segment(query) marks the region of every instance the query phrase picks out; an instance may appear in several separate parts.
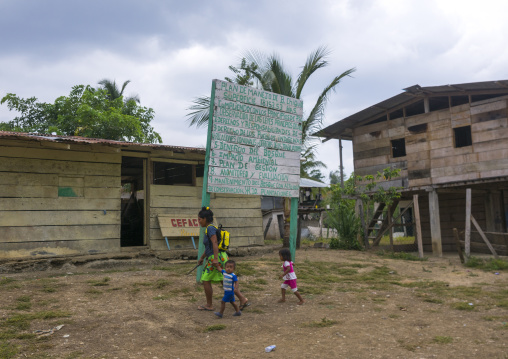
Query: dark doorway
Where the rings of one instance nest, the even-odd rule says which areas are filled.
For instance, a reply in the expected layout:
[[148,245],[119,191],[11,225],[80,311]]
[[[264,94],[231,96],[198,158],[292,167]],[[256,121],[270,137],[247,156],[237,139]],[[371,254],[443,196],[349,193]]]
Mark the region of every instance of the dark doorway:
[[136,246],[142,246],[145,244],[144,237],[145,188],[144,177],[144,159],[135,157],[122,157],[121,178],[122,189],[121,198],[121,247]]

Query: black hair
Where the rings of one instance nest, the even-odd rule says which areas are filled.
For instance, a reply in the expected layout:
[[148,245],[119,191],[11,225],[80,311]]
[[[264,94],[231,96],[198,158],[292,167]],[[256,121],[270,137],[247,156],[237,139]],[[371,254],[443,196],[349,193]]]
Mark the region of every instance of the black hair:
[[208,223],[213,223],[213,213],[210,209],[210,207],[202,207],[201,211],[198,213],[198,217],[200,218],[204,218],[207,222]]
[[289,249],[285,248],[281,249],[280,248],[279,254],[282,258],[283,260],[287,261],[291,261],[291,254]]
[[224,267],[228,264],[233,264],[234,269],[236,269],[236,262],[233,260],[228,260],[227,262],[226,260]]

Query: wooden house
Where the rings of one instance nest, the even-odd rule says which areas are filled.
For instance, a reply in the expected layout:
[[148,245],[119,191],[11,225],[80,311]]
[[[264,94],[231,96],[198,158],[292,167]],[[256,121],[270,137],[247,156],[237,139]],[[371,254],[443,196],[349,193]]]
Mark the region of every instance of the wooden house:
[[[508,204],[508,80],[425,87],[417,85],[404,89],[404,92],[367,108],[331,125],[318,134],[327,139],[352,140],[355,173],[359,175],[374,174],[388,167],[401,169],[401,176],[382,185],[401,187],[402,200],[410,200],[418,193],[423,243],[425,249],[440,255],[442,251],[456,250],[453,228],[457,228],[463,239],[469,228],[469,213],[496,248],[505,254],[508,243],[507,228]],[[475,224],[471,229],[472,249],[482,250],[480,234]],[[466,195],[467,189],[471,189],[471,200]]]
[[[10,132],[0,132],[0,258],[36,257],[117,252],[127,248],[162,250],[193,247],[192,238],[197,247],[199,236],[197,214],[201,207],[201,201],[205,153],[204,149],[151,144],[144,144],[65,136],[47,136]],[[234,235],[232,246],[263,245],[261,202],[258,196],[211,194],[211,207],[218,221]]]

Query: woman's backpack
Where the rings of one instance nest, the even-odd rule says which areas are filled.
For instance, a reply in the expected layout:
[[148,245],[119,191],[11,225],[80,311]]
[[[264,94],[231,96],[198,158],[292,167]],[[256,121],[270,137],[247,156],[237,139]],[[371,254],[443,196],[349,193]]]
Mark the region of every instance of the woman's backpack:
[[221,224],[220,223],[218,228],[214,225],[211,225],[217,229],[218,249],[221,251],[227,251],[229,247],[230,243],[230,234],[228,231],[224,230]]

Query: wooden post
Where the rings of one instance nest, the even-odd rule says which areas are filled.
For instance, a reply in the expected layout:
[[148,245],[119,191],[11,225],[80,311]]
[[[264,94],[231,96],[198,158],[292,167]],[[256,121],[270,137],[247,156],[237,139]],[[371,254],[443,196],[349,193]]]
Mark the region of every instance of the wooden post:
[[423,258],[424,257],[423,250],[422,235],[421,228],[421,222],[420,215],[418,198],[418,194],[413,195],[414,213],[415,219],[416,235],[418,248],[419,258]]
[[365,248],[369,248],[369,243],[367,234],[366,221],[365,223],[364,212],[363,202],[360,198],[359,200],[357,200],[358,209],[361,221],[362,231],[363,240],[365,247]]
[[297,233],[298,229],[298,198],[294,197],[295,198],[291,198],[291,202],[290,225],[290,231],[289,246],[291,254],[292,261],[295,262],[296,242]]
[[344,188],[343,171],[343,165],[342,148],[342,141],[340,137],[339,138],[339,145],[340,163],[340,180],[341,188]]
[[323,236],[323,211],[320,212],[319,227],[319,233],[321,239]]
[[[205,157],[204,172],[203,180],[202,197],[202,207],[209,206],[210,202],[210,194],[207,189],[208,179],[208,171],[210,156],[211,141],[212,135],[214,103],[215,93],[215,88],[216,86],[215,81],[212,81],[212,88],[211,93],[209,115],[207,137],[206,153]],[[204,246],[203,241],[205,234],[205,228],[201,226],[200,231],[198,249],[198,259],[201,257],[205,250]],[[203,269],[203,265],[197,268],[196,278],[196,282],[199,283],[200,281]]]
[[392,215],[394,210],[393,205],[388,206],[387,211],[387,222],[389,229],[389,235],[390,249],[393,253],[393,226],[392,219],[393,221]]
[[440,222],[439,201],[438,194],[434,188],[429,193],[429,210],[430,218],[431,238],[433,254],[442,257],[442,243]]
[[465,221],[466,219],[465,228],[465,250],[466,260],[470,257],[470,253],[471,221],[471,188],[467,188],[466,191],[466,216]]
[[425,113],[429,113],[430,112],[430,108],[429,99],[430,98],[426,97],[424,99],[424,111]]

